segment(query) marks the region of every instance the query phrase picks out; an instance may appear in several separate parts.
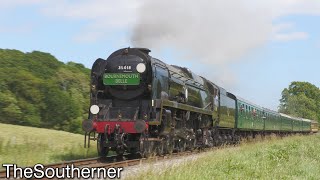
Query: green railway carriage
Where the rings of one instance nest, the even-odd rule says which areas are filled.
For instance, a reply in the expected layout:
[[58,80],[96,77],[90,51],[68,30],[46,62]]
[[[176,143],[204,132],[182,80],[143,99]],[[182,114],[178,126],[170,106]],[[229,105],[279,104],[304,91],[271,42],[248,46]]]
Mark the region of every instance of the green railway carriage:
[[[255,131],[272,132],[276,133],[281,132],[287,133],[294,132],[311,132],[311,121],[307,119],[293,117],[285,114],[279,113],[275,111],[259,106],[244,99],[236,97],[235,102],[236,102],[236,106],[235,127],[240,131]],[[231,122],[229,120],[229,125]]]
[[237,100],[237,112],[238,110],[237,122],[236,127],[240,130],[262,130],[264,129],[264,125],[263,112],[262,107],[261,107],[243,99],[238,97]]
[[293,130],[293,121],[295,121],[300,122],[295,118],[293,118],[287,115],[280,113],[281,117],[280,115],[281,119],[281,131],[288,132],[292,132]]
[[307,119],[294,117],[284,114],[280,113],[281,119],[281,131],[288,132],[310,132],[311,130],[311,120]]
[[281,117],[281,130],[284,131],[299,132],[310,131],[311,126],[310,122],[311,121],[306,119],[294,117],[284,114],[280,113]]
[[265,122],[265,129],[263,130],[268,131],[277,132],[281,130],[281,121],[279,113],[276,112],[266,108],[263,108],[263,114]]
[[302,132],[310,132],[311,130],[311,120],[307,119],[301,118],[302,124]]
[[302,130],[302,121],[301,123],[300,119],[296,118],[293,118],[292,124],[293,128],[293,132],[301,132]]

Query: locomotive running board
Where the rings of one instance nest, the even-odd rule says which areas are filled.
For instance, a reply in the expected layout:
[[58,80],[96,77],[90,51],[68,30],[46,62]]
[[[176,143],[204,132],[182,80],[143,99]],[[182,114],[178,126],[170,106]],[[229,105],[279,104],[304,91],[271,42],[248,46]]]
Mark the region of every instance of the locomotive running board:
[[[185,104],[180,103],[173,101],[157,99],[154,102],[156,103],[154,104],[156,108],[161,108],[161,110],[160,114],[162,114],[163,108],[166,107],[170,107],[182,110],[198,113],[207,115],[212,116],[214,111],[207,110],[205,109],[199,108]],[[155,122],[149,122],[150,125],[153,125],[154,123],[158,124]],[[162,116],[160,116],[160,121],[158,121],[159,124],[162,120]]]
[[[174,101],[164,100],[160,100],[161,102],[161,108],[166,107],[171,107],[179,109],[188,111],[193,112],[209,115],[213,115],[213,111],[208,110],[200,108],[199,108],[185,104],[179,103]],[[157,100],[156,103],[157,105]]]

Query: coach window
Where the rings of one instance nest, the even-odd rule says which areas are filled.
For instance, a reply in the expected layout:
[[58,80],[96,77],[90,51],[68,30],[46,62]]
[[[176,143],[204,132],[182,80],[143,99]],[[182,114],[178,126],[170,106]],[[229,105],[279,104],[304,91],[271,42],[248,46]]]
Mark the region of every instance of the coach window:
[[241,109],[241,113],[244,113],[245,109],[244,108],[244,104],[241,104],[240,109]]

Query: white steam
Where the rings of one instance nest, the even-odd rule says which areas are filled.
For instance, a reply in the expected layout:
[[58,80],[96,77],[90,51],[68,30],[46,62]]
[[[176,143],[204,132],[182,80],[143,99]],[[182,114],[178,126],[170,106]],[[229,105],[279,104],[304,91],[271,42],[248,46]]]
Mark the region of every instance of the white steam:
[[268,40],[272,30],[272,22],[271,11],[262,7],[257,4],[248,4],[243,0],[232,1],[220,0],[202,0],[198,1],[186,0],[166,0],[162,1],[146,1],[142,6],[138,12],[140,12],[132,34],[132,43],[136,46],[142,46],[152,48],[170,47],[182,52],[190,59],[196,59],[204,63],[215,64],[221,65],[238,59],[243,55],[254,48],[258,47]]
[[[298,0],[287,0],[283,1],[275,0],[201,0],[197,1],[191,0],[164,0],[160,1],[146,0],[142,4],[137,10],[138,13],[137,20],[133,25],[133,30],[131,34],[131,41],[134,46],[143,47],[147,47],[151,49],[167,48],[177,50],[177,54],[182,54],[184,60],[196,61],[198,66],[203,66],[202,70],[196,72],[214,81],[220,82],[227,88],[232,86],[236,81],[236,76],[225,72],[232,72],[229,65],[235,62],[243,60],[243,56],[260,47],[270,40],[279,41],[302,40],[308,38],[308,34],[304,32],[297,32],[293,31],[294,24],[286,22],[282,22],[277,24],[273,24],[277,18],[292,14],[305,14],[320,15],[320,2],[313,0],[308,1]],[[291,31],[282,33],[283,28]],[[183,66],[183,61],[179,65]]]

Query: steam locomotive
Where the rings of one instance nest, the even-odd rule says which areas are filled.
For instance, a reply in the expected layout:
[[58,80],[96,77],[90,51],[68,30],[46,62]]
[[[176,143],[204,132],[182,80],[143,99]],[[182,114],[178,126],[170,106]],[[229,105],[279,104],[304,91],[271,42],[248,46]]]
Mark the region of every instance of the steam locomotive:
[[195,74],[187,68],[167,64],[149,55],[150,50],[145,48],[123,48],[114,52],[105,60],[100,58],[95,61],[92,67],[91,76],[90,110],[88,119],[83,121],[83,128],[85,132],[85,146],[92,140],[97,140],[97,148],[99,156],[106,156],[110,150],[120,155],[127,153],[138,153],[145,158],[155,154],[164,154],[179,151],[192,150],[196,148],[217,146],[225,143],[230,144],[239,142],[241,137],[253,137],[259,134],[263,135],[273,133],[285,134],[290,133],[308,133],[317,131],[317,123],[310,120],[288,116],[256,105],[238,97],[213,83],[205,78]]

